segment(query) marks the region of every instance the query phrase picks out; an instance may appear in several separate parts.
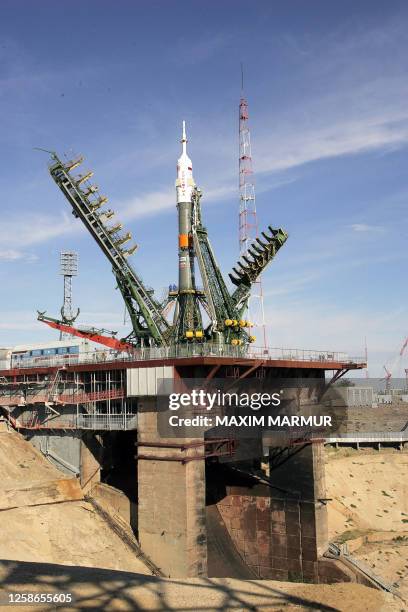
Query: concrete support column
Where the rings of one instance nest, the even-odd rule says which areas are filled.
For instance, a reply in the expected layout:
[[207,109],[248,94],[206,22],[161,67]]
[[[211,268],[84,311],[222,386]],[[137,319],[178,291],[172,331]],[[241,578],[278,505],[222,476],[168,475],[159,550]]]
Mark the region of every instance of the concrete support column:
[[271,546],[272,568],[276,568],[271,578],[286,579],[291,577],[291,573],[302,576],[303,581],[319,582],[318,560],[328,548],[328,535],[327,506],[323,501],[326,497],[326,491],[324,461],[324,443],[316,442],[293,450],[287,461],[276,469],[272,469],[270,476],[273,485],[286,491],[286,500],[271,498]]
[[[156,397],[142,399],[138,405],[138,455],[142,457],[138,458],[138,535],[142,549],[163,572],[168,577],[184,577],[205,576],[207,571],[206,527],[205,522],[205,460],[199,459],[183,463],[181,459],[204,454],[204,446],[183,450],[179,448],[168,448],[158,445],[166,443],[185,445],[196,440],[181,438],[163,438],[159,436],[157,424],[157,412]],[[156,444],[158,446],[143,446],[143,443]]]
[[314,489],[313,493],[314,505],[314,513],[316,529],[316,546],[318,555],[321,556],[327,551],[329,542],[328,535],[328,529],[327,502],[322,502],[327,496],[326,490],[325,471],[325,454],[323,442],[318,442],[310,445],[313,461],[313,475]]

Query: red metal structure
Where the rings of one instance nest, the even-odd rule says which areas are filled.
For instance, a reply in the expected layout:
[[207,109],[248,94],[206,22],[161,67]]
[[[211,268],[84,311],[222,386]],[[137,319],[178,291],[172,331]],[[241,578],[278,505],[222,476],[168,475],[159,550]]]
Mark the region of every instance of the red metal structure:
[[[256,207],[255,188],[252,163],[251,142],[249,123],[248,103],[243,93],[243,69],[241,64],[241,95],[239,109],[239,195],[240,199],[239,212],[239,248],[241,256],[246,254],[251,244],[259,236]],[[263,347],[267,347],[267,340],[264,311],[262,281],[260,276],[253,284],[250,298],[248,302],[248,319],[253,321],[254,325],[262,334]]]
[[386,367],[387,366],[383,366],[384,371],[385,369],[386,375],[383,380],[385,380],[386,384],[386,391],[389,391],[390,389],[392,374]]
[[[386,390],[389,391],[391,384],[391,379],[393,375],[397,370],[397,377],[401,371],[401,361],[403,357],[408,346],[408,337],[406,337],[397,356],[395,358],[393,362],[387,368],[384,364],[383,368],[387,374],[383,380],[387,381],[386,382]],[[404,371],[407,373],[407,370]]]
[[135,347],[131,344],[117,339],[111,336],[106,336],[100,333],[102,331],[96,329],[82,330],[66,324],[61,321],[55,320],[40,313],[38,316],[38,320],[46,324],[50,327],[58,330],[64,333],[90,340],[96,343],[101,344],[112,349],[120,351],[133,351]]

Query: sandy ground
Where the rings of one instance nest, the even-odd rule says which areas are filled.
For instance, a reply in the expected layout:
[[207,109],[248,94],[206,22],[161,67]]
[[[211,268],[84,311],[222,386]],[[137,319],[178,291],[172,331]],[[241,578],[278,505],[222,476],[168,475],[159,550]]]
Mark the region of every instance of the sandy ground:
[[150,573],[148,569],[109,527],[88,502],[67,502],[58,504],[8,510],[0,513],[1,527],[0,550],[0,558],[27,561],[46,562],[69,565],[87,566],[144,573]]
[[[0,562],[0,580],[13,592],[58,592],[72,593],[77,603],[62,610],[102,610],[107,611],[126,610],[131,611],[142,610],[190,612],[209,612],[221,610],[261,611],[266,612],[270,610],[290,612],[309,610],[328,612],[398,612],[404,609],[400,601],[379,591],[357,584],[313,585],[267,581],[247,581],[228,579],[163,579],[122,572],[105,571],[99,569]],[[35,610],[36,608],[18,607],[19,610]],[[42,610],[55,609],[44,606]],[[5,610],[12,609],[6,605]]]
[[408,602],[408,538],[403,541],[395,541],[381,544],[377,543],[368,544],[364,545],[355,552],[354,556],[370,565],[380,575],[390,583],[394,583],[398,587],[398,591]]
[[328,453],[328,460],[326,464],[326,475],[327,497],[334,499],[328,504],[329,526],[329,538],[332,539],[345,531],[354,530],[396,531],[408,531],[408,452],[388,451],[381,452],[369,450],[362,451],[348,451],[348,456],[337,455],[332,451]]
[[399,593],[408,601],[408,538],[406,534],[408,530],[408,453],[398,451],[386,450],[379,452],[371,449],[358,451],[343,449],[337,452],[327,451],[326,474],[327,496],[334,499],[328,506],[329,538],[333,541],[350,539],[367,534],[377,534],[381,532],[392,532],[393,541],[385,542],[376,542],[365,544],[351,554],[371,566],[374,572],[391,584],[398,586]]
[[49,462],[45,460],[41,453],[31,444],[27,443],[22,436],[14,432],[8,432],[5,429],[0,431],[0,460],[1,472],[0,487],[5,489],[15,487],[19,485],[24,486],[28,483],[43,482],[54,480],[58,478],[64,478],[63,474]]

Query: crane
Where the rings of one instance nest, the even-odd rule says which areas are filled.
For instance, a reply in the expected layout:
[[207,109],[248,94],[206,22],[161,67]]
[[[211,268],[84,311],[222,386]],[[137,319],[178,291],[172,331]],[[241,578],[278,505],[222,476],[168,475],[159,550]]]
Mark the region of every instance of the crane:
[[381,380],[385,380],[386,384],[386,391],[390,391],[391,383],[392,373],[395,373],[396,369],[400,374],[401,370],[401,360],[405,353],[408,346],[408,337],[406,337],[402,344],[398,354],[393,361],[390,367],[386,367],[384,364],[383,368],[386,372],[386,376]]
[[390,391],[392,374],[387,368],[384,364],[383,369],[385,370],[386,374],[384,378],[381,380],[384,380],[386,384],[385,386],[385,390],[388,392]]
[[94,328],[82,329],[76,328],[62,321],[46,316],[44,312],[38,312],[38,316],[37,319],[52,328],[68,334],[82,338],[87,339],[115,350],[127,352],[134,350],[134,345],[124,340],[119,340],[114,337],[115,332],[107,332],[112,335],[108,336],[104,335],[108,330]]

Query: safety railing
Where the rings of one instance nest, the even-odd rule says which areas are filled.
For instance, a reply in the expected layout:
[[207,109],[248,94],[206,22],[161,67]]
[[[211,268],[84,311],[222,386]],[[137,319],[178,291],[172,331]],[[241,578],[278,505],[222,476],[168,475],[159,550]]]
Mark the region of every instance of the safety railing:
[[340,546],[330,542],[327,556],[338,559],[351,565],[363,574],[379,588],[400,597],[399,593],[392,585],[383,580],[383,578],[374,573],[372,568],[365,563],[353,556],[349,554],[347,546]]
[[131,430],[137,428],[137,414],[81,414],[77,416],[77,428],[81,429],[102,430]]
[[216,345],[208,343],[198,344],[192,344],[157,348],[153,347],[139,348],[131,352],[121,353],[105,350],[80,353],[79,355],[57,356],[23,359],[15,362],[11,359],[0,361],[0,370],[68,366],[80,364],[100,364],[104,363],[138,361],[191,358],[196,357],[217,357],[240,358],[266,361],[302,361],[328,363],[347,365],[365,364],[365,359],[360,357],[353,358],[344,352],[322,351],[299,349],[250,347],[244,349],[240,347],[234,347],[230,345]]
[[91,402],[107,400],[112,399],[119,399],[125,397],[126,393],[125,388],[120,388],[116,389],[110,389],[101,391],[93,392],[85,393],[87,392],[79,393],[75,393],[74,391],[71,393],[67,393],[60,395],[56,394],[55,397],[56,401],[63,403],[73,404],[80,403],[87,403]]
[[337,433],[331,436],[324,437],[327,443],[336,442],[387,442],[403,442],[408,441],[408,431],[402,431],[400,432],[373,432]]
[[125,413],[121,414],[83,414],[66,416],[62,416],[54,419],[43,421],[39,420],[37,414],[31,415],[24,417],[22,416],[16,419],[10,418],[14,427],[25,429],[54,429],[52,430],[80,429],[118,431],[137,429],[137,414],[132,414]]

